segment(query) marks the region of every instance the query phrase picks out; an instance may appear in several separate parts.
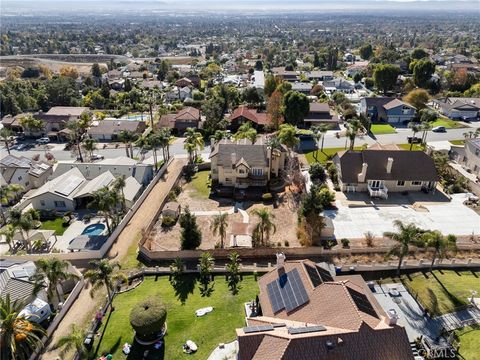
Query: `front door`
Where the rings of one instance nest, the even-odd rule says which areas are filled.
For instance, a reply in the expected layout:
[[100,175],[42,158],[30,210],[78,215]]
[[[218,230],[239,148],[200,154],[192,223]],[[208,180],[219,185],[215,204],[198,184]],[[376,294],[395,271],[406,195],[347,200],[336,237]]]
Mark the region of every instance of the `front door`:
[[382,181],[378,180],[371,180],[368,182],[370,187],[373,188],[381,188],[382,186]]

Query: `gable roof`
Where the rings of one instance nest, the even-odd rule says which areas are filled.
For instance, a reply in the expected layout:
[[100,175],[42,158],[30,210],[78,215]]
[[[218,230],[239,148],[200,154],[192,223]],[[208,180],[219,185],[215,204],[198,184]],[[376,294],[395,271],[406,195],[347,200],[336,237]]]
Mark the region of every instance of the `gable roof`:
[[88,129],[87,133],[91,135],[96,135],[111,134],[109,135],[118,134],[123,130],[130,131],[139,133],[144,131],[146,127],[145,122],[141,121],[130,120],[114,119],[105,119],[100,121],[99,121],[97,126],[93,126]]
[[443,98],[439,98],[432,101],[437,104],[443,108],[447,110],[457,109],[460,110],[480,110],[480,98],[454,97],[447,97]]
[[269,114],[257,112],[257,110],[252,108],[248,108],[247,106],[241,105],[235,109],[233,113],[229,116],[229,121],[233,121],[241,117],[260,125],[266,125],[270,123],[270,118]]
[[53,193],[58,196],[68,199],[73,200],[75,195],[87,181],[83,175],[77,167],[74,167],[69,170],[61,175],[47,182],[39,188],[35,190],[30,194],[28,196],[29,199],[39,196],[46,193]]
[[405,106],[410,108],[415,109],[414,107],[398,99],[394,99],[389,102],[383,105],[384,109],[388,110],[401,106]]
[[[354,151],[348,150],[337,154],[340,164],[340,174],[343,183],[358,183],[358,175],[362,170],[362,163],[368,164],[366,176],[366,181],[371,180],[387,180],[420,181],[438,181],[439,177],[432,158],[422,151],[376,150],[370,150]],[[393,158],[393,163],[391,172],[389,175],[386,170],[388,158]]]

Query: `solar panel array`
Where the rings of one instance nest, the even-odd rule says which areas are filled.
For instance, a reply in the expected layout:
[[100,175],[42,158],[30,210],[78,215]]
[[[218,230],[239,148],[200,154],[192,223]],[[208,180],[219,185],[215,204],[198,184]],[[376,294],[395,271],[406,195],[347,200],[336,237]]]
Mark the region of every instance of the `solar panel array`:
[[244,327],[243,330],[244,333],[253,333],[266,331],[270,331],[274,329],[275,328],[271,325],[262,325],[260,326],[256,326]]
[[322,331],[326,331],[326,329],[324,326],[318,325],[318,326],[298,327],[294,328],[292,327],[288,328],[288,333],[292,335],[299,334],[309,333],[314,332]]
[[304,264],[311,281],[312,281],[313,286],[316,287],[323,283],[323,281],[318,272],[316,268],[306,264]]
[[366,295],[359,292],[347,286],[347,289],[349,293],[356,305],[359,310],[372,316],[378,318],[378,316],[373,307],[371,303],[368,299]]
[[78,177],[72,177],[67,179],[66,179],[64,183],[58,184],[59,188],[54,191],[58,193],[67,196],[71,194],[83,181],[84,180]]
[[306,291],[297,269],[294,269],[286,273],[279,277],[278,279],[266,285],[269,299],[274,313],[284,309],[289,312],[304,304],[309,301],[308,295]]
[[334,280],[330,272],[327,270],[319,266],[316,266],[317,270],[319,273],[321,277],[324,282],[329,282],[334,281]]

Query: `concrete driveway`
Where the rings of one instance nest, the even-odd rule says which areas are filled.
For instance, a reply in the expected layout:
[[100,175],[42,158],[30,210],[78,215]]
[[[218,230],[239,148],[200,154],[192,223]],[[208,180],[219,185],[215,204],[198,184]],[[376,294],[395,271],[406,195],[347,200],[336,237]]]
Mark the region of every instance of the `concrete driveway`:
[[397,204],[388,205],[382,204],[375,204],[374,200],[370,206],[354,207],[348,207],[344,202],[337,200],[336,203],[338,210],[328,210],[323,213],[332,219],[335,227],[335,235],[337,239],[346,238],[363,238],[365,233],[369,231],[375,235],[373,236],[381,237],[384,232],[396,230],[393,225],[393,221],[397,219],[407,223],[413,222],[421,228],[429,230],[438,230],[445,234],[465,235],[480,234],[480,216],[472,210],[462,204],[467,194],[454,194],[450,202],[428,203],[424,204],[422,211],[415,210],[412,206]]

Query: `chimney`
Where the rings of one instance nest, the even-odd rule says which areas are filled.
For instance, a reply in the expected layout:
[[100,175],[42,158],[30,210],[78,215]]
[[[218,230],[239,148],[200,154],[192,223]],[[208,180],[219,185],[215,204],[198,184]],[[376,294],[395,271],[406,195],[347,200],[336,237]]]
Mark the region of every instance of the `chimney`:
[[387,174],[391,174],[393,163],[393,158],[389,157],[387,160],[387,166],[386,171],[387,169]]
[[234,153],[231,153],[231,160],[232,166],[233,168],[236,163],[236,153],[232,152]]
[[277,269],[283,268],[284,267],[284,263],[286,258],[284,254],[285,253],[278,253],[276,254],[277,260]]
[[366,174],[368,166],[368,164],[367,163],[363,163],[362,166],[362,170],[360,174],[358,174],[358,182],[363,183],[361,182],[365,182],[366,178]]

